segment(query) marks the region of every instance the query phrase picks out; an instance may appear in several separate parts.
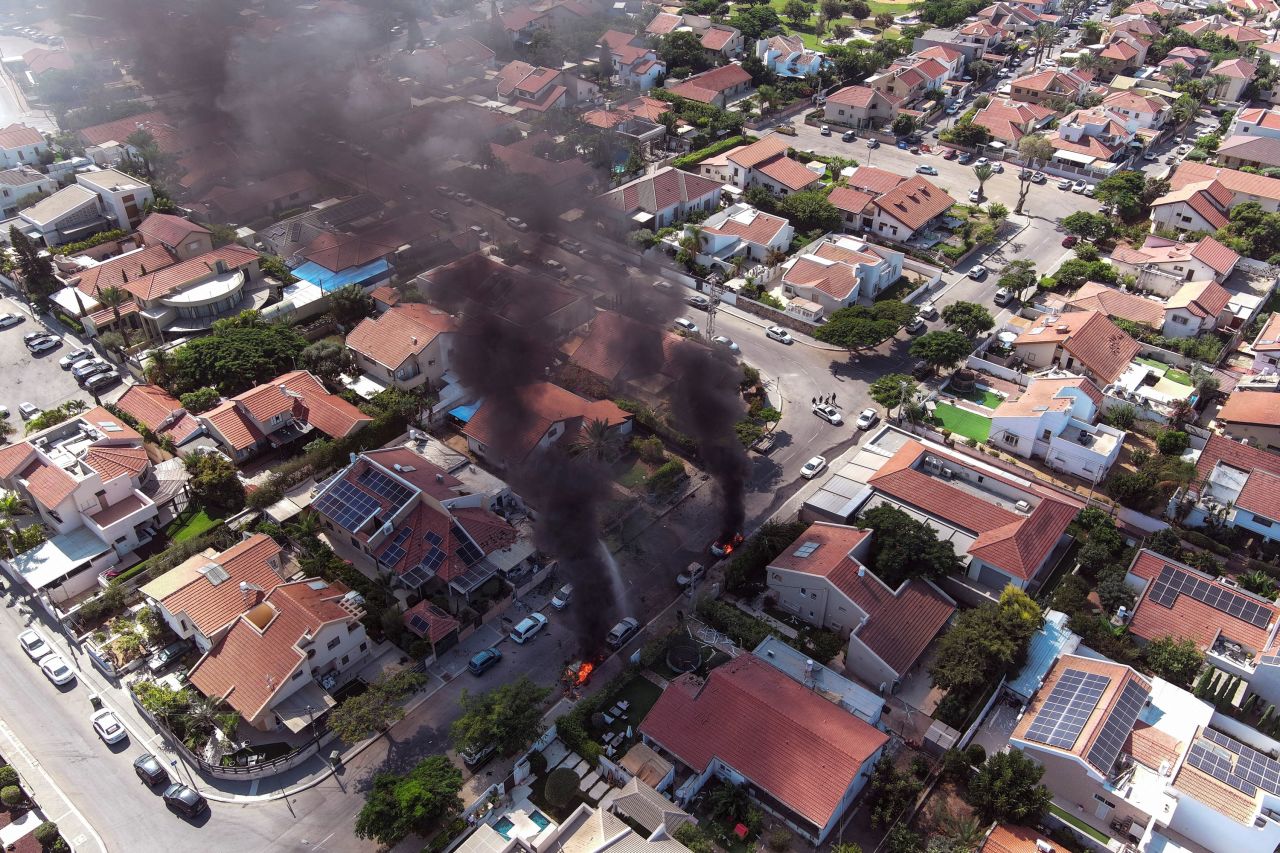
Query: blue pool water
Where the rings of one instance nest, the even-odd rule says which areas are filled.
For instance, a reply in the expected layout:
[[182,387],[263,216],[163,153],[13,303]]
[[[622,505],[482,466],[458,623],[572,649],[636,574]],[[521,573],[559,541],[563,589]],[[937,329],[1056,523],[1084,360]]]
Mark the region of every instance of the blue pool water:
[[549,819],[539,811],[534,810],[530,815],[530,818],[533,823],[538,826],[540,831],[547,828],[550,823]]
[[505,839],[510,840],[511,834],[515,824],[508,818],[504,817],[494,825],[494,829]]

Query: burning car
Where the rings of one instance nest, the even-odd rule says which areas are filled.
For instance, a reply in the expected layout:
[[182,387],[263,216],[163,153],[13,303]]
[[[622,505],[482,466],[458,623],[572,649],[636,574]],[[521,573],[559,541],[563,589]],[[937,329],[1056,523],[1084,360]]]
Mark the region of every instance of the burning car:
[[713,543],[710,547],[710,551],[712,555],[718,558],[722,558],[730,555],[737,546],[742,543],[744,536],[740,533],[736,533],[732,537]]

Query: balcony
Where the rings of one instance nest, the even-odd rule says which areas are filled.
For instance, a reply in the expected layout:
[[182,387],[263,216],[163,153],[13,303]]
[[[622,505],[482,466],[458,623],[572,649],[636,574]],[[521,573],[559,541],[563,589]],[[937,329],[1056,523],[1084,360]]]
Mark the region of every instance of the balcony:
[[80,513],[86,526],[105,542],[111,543],[135,530],[141,525],[155,518],[158,514],[158,507],[152,500],[140,491],[134,489],[127,497],[92,514]]

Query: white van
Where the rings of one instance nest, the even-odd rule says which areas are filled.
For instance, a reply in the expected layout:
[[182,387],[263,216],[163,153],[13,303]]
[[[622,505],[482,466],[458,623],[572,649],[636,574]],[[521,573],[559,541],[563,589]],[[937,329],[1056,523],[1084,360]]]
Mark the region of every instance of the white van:
[[535,612],[514,626],[509,635],[510,639],[519,644],[523,644],[537,634],[548,622],[547,616]]

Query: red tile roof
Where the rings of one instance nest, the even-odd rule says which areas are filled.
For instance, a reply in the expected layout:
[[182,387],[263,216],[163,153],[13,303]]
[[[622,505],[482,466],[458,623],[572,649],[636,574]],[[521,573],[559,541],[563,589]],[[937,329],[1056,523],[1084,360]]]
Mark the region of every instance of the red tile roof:
[[849,187],[866,191],[877,196],[881,195],[890,191],[906,180],[906,178],[893,172],[875,167],[863,165],[855,168],[847,183]]
[[1000,823],[994,826],[978,853],[1042,853],[1036,843],[1041,841],[1048,845],[1048,850],[1057,851],[1059,847],[1030,827]]
[[789,139],[781,134],[769,134],[751,144],[734,149],[726,155],[727,159],[744,169],[751,169],[780,155],[784,156],[791,146]]
[[749,782],[817,826],[825,826],[841,807],[844,793],[887,742],[887,735],[801,685],[773,667],[748,653],[710,671],[705,683],[688,674],[678,677],[663,693],[641,724],[639,730],[696,772],[702,772],[717,758],[746,777]]
[[407,447],[387,447],[379,449],[365,451],[361,456],[373,462],[438,500],[444,500],[458,496],[458,487],[463,485],[462,481]]
[[1258,811],[1257,803],[1255,797],[1249,797],[1239,790],[1184,762],[1172,783],[1173,787],[1217,812],[1241,824],[1251,826]]
[[843,186],[834,188],[827,199],[839,210],[860,215],[875,197],[873,194],[852,188]]
[[376,317],[364,319],[346,338],[346,347],[391,369],[397,368],[413,355],[419,354],[433,342],[438,335],[456,331],[456,324],[451,316],[425,304],[409,303],[395,306]]
[[[427,639],[434,644],[460,628],[461,624],[458,620],[436,605],[425,599],[406,611],[403,616],[404,624],[409,631],[417,636]],[[426,622],[428,628],[425,633],[415,624],[419,619]]]
[[[812,525],[777,557],[769,566],[825,578],[868,617],[853,633],[882,661],[900,675],[911,669],[955,611],[955,605],[933,585],[924,580],[908,580],[893,591],[850,553],[873,532],[851,527],[819,522]],[[818,543],[818,548],[807,557],[797,556],[796,549],[806,543]]]
[[258,261],[258,253],[236,244],[229,244],[183,262],[166,267],[125,283],[123,287],[136,297],[145,301],[162,298],[192,283],[215,275],[214,266],[218,261],[224,261],[228,269],[246,268]]
[[393,254],[400,247],[353,235],[335,234],[327,232],[318,236],[302,250],[303,257],[333,272],[338,272],[363,265]]
[[257,608],[241,616],[190,672],[189,682],[208,697],[223,697],[229,705],[247,719],[253,719],[269,706],[272,699],[300,665],[305,667],[306,654],[297,648],[305,633],[315,634],[327,623],[358,620],[336,603],[349,590],[341,584],[331,583],[321,590],[313,589],[306,580],[275,586],[259,607],[269,608],[259,612],[271,618],[261,630],[250,619],[258,614]]
[[200,418],[205,421],[236,451],[244,450],[265,439],[265,435],[252,419],[242,412],[235,401],[228,400],[201,415]]
[[106,308],[95,311],[88,315],[95,328],[100,330],[113,324],[116,320],[117,316],[122,319],[127,316],[137,313],[140,309],[135,300],[129,300],[114,308]]
[[1065,305],[1066,309],[1072,311],[1100,311],[1111,317],[1118,317],[1149,326],[1154,329],[1160,329],[1164,321],[1165,308],[1158,302],[1096,282],[1087,282],[1066,300]]
[[47,464],[42,459],[36,459],[18,476],[24,480],[28,491],[34,500],[49,509],[53,509],[73,494],[77,485],[77,481],[59,466]]
[[568,347],[565,352],[575,366],[611,383],[630,368],[636,369],[642,362],[645,367],[656,365],[655,373],[668,374],[675,369],[673,355],[680,347],[702,347],[697,342],[665,330],[661,331],[661,343],[652,347],[644,357],[637,357],[638,341],[653,341],[654,330],[640,321],[616,312],[602,310],[591,322],[587,335]]
[[766,245],[777,236],[780,231],[788,225],[787,219],[751,209],[744,218],[727,217],[719,226],[713,226],[704,221],[701,233],[708,234],[735,236],[750,243]]
[[7,480],[23,468],[36,452],[34,447],[28,442],[23,441],[0,449],[0,479]]
[[[912,467],[926,450],[919,441],[909,440],[868,481],[868,486],[958,527],[978,534],[968,553],[1013,576],[1028,579],[1035,575],[1079,511],[1078,507],[1043,492],[1028,489],[1027,496],[1040,498],[1031,514],[1023,515],[985,501]],[[957,457],[947,460],[954,467],[964,464]],[[1002,479],[985,471],[987,478]]]
[[[1124,689],[1130,682],[1135,682],[1150,693],[1152,683],[1129,667],[1109,660],[1090,658],[1074,655],[1063,655],[1058,658],[1034,696],[1014,730],[1012,738],[1042,750],[1058,753],[1066,752],[1086,761],[1086,757],[1118,704]],[[1096,705],[1089,715],[1071,747],[1065,748],[1027,739],[1027,733],[1042,710],[1057,683],[1068,669],[1103,676],[1109,680]],[[1112,767],[1094,769],[1110,776]]]
[[866,108],[878,94],[877,90],[861,85],[853,85],[841,88],[827,97],[827,103],[841,104],[857,108]]
[[1236,500],[1235,505],[1255,515],[1280,522],[1280,476],[1264,471],[1255,471],[1248,476],[1244,486]]
[[[513,400],[502,403],[485,400],[464,426],[463,433],[473,440],[496,450],[512,463],[526,459],[555,423],[566,423],[566,428],[560,440],[572,440],[583,423],[601,419],[611,426],[617,426],[633,417],[609,400],[591,401],[549,382],[536,382],[512,392]],[[524,415],[516,424],[508,423],[513,406]]]
[[1018,337],[1014,346],[1056,342],[1104,385],[1114,381],[1140,352],[1140,346],[1117,326],[1102,311],[1071,311],[1058,315],[1049,315]]
[[14,123],[0,129],[0,149],[12,150],[27,146],[45,144],[45,137],[37,130],[22,123]]
[[710,50],[720,51],[740,34],[735,28],[712,25],[701,37],[700,43],[703,48]]
[[659,12],[649,23],[646,28],[647,33],[655,35],[665,35],[672,32],[683,23],[683,16],[664,12]]
[[141,384],[130,386],[116,402],[116,406],[139,422],[153,431],[181,407],[180,402],[157,385]]
[[1153,770],[1159,770],[1162,765],[1174,766],[1182,755],[1181,743],[1173,736],[1143,721],[1137,721],[1129,737],[1122,748],[1122,752],[1132,756],[1138,763]]
[[697,200],[719,191],[722,183],[670,167],[666,167],[653,174],[624,185],[600,197],[607,203],[625,213],[641,210],[653,214],[672,206]]
[[801,256],[795,260],[784,276],[784,282],[794,285],[813,287],[839,301],[847,300],[858,286],[858,281],[855,269],[850,265],[843,263],[822,264],[810,256]]
[[[1237,195],[1250,195],[1273,200],[1280,200],[1280,179],[1251,174],[1228,168],[1189,161],[1184,161],[1179,164],[1170,178],[1172,190],[1177,190],[1191,183],[1196,183],[1216,179]],[[1249,199],[1237,199],[1237,201],[1245,201]]]
[[[273,557],[279,562],[282,549],[272,538],[263,534],[255,534],[226,550],[211,557],[196,555],[169,572],[180,585],[175,587],[161,580],[168,592],[159,600],[172,615],[184,614],[205,637],[212,639],[220,630],[262,599],[263,593],[243,592],[239,584],[247,583],[265,591],[273,590],[283,580],[269,562]],[[217,564],[225,570],[229,578],[215,584],[199,568],[210,563]]]
[[992,100],[974,116],[973,122],[987,128],[994,138],[1014,145],[1035,125],[1055,115],[1056,111],[1044,106],[1001,98]]
[[130,282],[172,266],[176,263],[176,258],[162,245],[154,245],[108,259],[100,264],[82,271],[76,287],[85,294],[93,296],[101,289],[112,287],[124,287]]
[[821,176],[816,174],[798,161],[785,157],[777,157],[758,167],[757,171],[792,191],[801,191],[816,183]]
[[874,205],[884,213],[914,231],[948,210],[955,204],[955,199],[938,187],[922,177],[912,176],[873,201]]
[[[1202,650],[1211,648],[1219,634],[1241,643],[1258,652],[1266,649],[1270,633],[1267,626],[1260,627],[1182,593],[1176,596],[1170,608],[1150,600],[1150,583],[1136,603],[1128,628],[1136,636],[1149,641],[1169,636],[1179,639],[1191,639]],[[1230,587],[1186,565],[1144,548],[1134,560],[1129,572],[1151,583],[1157,578],[1164,567],[1170,566],[1185,572],[1219,589],[1242,595],[1263,604],[1269,614],[1269,624],[1273,625],[1280,616],[1280,607],[1273,602],[1253,596],[1240,588]]]
[[1280,477],[1280,455],[1234,441],[1220,435],[1211,434],[1197,461],[1197,475],[1193,483],[1202,482],[1210,475],[1219,462],[1244,472],[1260,470]]
[[[519,534],[510,524],[487,510],[479,508],[461,508],[450,510],[435,502],[419,500],[401,522],[393,535],[389,536],[373,550],[379,565],[401,576],[415,568],[434,547],[426,538],[428,533],[435,533],[440,539],[440,548],[447,557],[434,569],[433,576],[447,583],[465,574],[471,566],[458,554],[468,536],[484,555],[509,548],[516,543]],[[405,529],[412,531],[403,544],[403,555],[398,559],[391,559],[389,553],[395,536]],[[368,541],[368,531],[349,531],[362,541]],[[351,483],[356,475],[349,473],[343,478]],[[382,500],[379,505],[386,506],[389,502]]]
[[751,82],[751,76],[738,64],[729,64],[693,76],[675,85],[668,87],[668,91],[684,98],[710,104],[717,96],[734,87]]
[[99,474],[104,483],[121,476],[136,478],[144,472],[150,463],[145,449],[140,447],[106,445],[91,447],[84,456],[84,462]]
[[138,227],[137,232],[143,236],[145,244],[152,245],[161,244],[177,248],[182,246],[192,234],[212,234],[209,230],[182,217],[160,213],[152,213],[146,217]]
[[1234,251],[1210,236],[1206,236],[1192,246],[1191,255],[1224,276],[1230,272],[1238,261],[1240,256]]
[[1272,314],[1253,342],[1252,349],[1256,352],[1272,352],[1280,350],[1280,312]]

